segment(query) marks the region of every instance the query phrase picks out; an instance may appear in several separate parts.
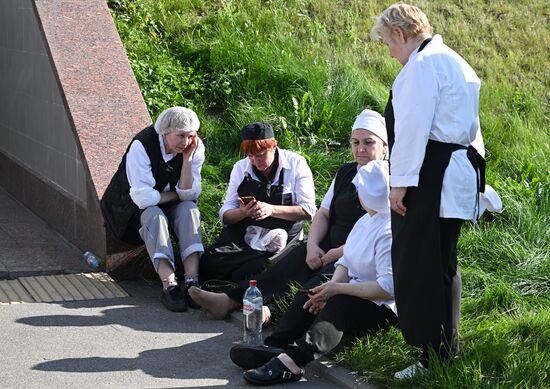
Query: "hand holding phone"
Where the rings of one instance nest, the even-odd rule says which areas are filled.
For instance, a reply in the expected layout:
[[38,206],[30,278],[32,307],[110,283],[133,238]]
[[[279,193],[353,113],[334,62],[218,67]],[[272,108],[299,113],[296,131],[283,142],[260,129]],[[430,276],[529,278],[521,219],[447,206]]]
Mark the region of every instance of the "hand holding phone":
[[246,205],[250,203],[251,202],[256,200],[254,196],[244,196],[240,197],[241,201]]
[[315,293],[311,290],[306,288],[300,288],[298,291],[298,292],[307,294],[310,295],[308,294],[313,294]]

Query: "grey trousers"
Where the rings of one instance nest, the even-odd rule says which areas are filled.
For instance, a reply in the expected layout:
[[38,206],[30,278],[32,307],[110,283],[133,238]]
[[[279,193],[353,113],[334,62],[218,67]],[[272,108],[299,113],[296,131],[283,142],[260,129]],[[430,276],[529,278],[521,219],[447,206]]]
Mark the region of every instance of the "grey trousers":
[[181,260],[184,261],[187,257],[195,252],[201,254],[204,250],[202,243],[201,227],[200,222],[200,213],[196,204],[192,201],[182,201],[174,204],[164,210],[157,206],[152,206],[145,209],[141,216],[141,226],[139,233],[145,243],[146,248],[156,270],[161,259],[165,259],[169,261],[174,269],[175,268],[173,247],[170,237],[170,228],[175,232],[179,245]]

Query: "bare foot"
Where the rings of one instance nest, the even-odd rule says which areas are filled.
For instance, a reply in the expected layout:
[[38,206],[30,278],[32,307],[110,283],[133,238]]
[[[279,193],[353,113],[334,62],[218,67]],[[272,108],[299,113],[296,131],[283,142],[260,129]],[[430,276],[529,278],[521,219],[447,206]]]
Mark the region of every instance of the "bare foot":
[[203,290],[194,286],[188,289],[188,291],[192,299],[212,315],[214,319],[219,320],[226,318],[231,312],[239,307],[239,304],[233,300],[225,293],[216,293]]
[[264,305],[263,307],[262,305],[263,317],[262,325],[266,325],[270,320],[271,314],[269,307]]

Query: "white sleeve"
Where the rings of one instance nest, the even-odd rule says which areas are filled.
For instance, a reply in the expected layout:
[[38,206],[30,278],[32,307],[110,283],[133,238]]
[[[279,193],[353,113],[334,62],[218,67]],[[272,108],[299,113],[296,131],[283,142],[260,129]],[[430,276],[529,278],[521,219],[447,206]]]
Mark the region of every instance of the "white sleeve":
[[202,190],[201,180],[201,169],[203,164],[205,160],[205,148],[203,143],[201,139],[197,138],[198,142],[196,150],[192,160],[192,171],[193,181],[192,188],[188,189],[179,189],[179,181],[176,187],[176,192],[181,201],[190,200],[197,200]]
[[330,186],[325,195],[321,203],[320,207],[327,209],[325,210],[330,210],[330,206],[333,199],[334,193],[334,191],[335,179],[333,179]]
[[376,239],[375,248],[376,274],[376,280],[379,286],[392,296],[394,296],[394,291],[393,276],[391,258],[391,247],[392,243],[391,234],[391,230],[388,229]]
[[403,69],[404,73],[397,79],[394,85],[392,102],[395,116],[395,141],[390,156],[390,186],[395,187],[418,186],[419,174],[425,155],[425,151],[432,125],[438,97],[438,85],[435,73],[431,65],[420,60],[416,60],[406,65]]
[[130,188],[130,196],[133,202],[141,209],[156,205],[160,200],[160,193],[154,189],[156,182],[153,176],[150,160],[141,142],[134,139],[126,156],[126,172]]
[[301,206],[306,213],[308,213],[312,219],[316,211],[315,196],[315,190],[312,172],[304,158],[300,156],[297,160],[295,168],[295,185],[294,192],[296,200],[296,204]]
[[[335,260],[334,266],[336,269],[336,266],[343,266],[347,268],[345,269],[349,269],[349,265],[348,262],[349,262],[346,258],[344,254],[342,257],[340,257],[336,262]],[[348,274],[349,276],[349,271]]]
[[230,178],[224,202],[219,212],[220,219],[223,221],[223,214],[227,211],[233,209],[239,208],[238,199],[238,188],[242,181],[244,177],[244,168],[239,161],[233,166],[232,172],[231,170]]
[[[478,129],[474,140],[471,144],[484,159],[485,157],[485,151],[484,142],[481,131],[480,127],[478,125]],[[478,117],[478,121],[479,123],[479,119]]]

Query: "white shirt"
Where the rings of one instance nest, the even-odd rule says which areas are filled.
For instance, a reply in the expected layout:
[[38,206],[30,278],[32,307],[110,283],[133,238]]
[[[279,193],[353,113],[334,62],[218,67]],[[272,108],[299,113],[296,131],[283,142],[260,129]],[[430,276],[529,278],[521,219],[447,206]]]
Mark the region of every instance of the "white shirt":
[[[414,51],[394,81],[392,102],[395,118],[395,142],[390,155],[390,183],[392,187],[418,186],[419,172],[423,162],[428,139],[467,146],[473,143],[480,154],[484,155],[478,116],[480,81],[472,68],[459,55],[444,44],[440,35],[435,35],[430,43],[419,53],[418,49]],[[440,217],[451,218],[474,219],[476,208],[476,173],[466,155],[466,150],[458,150],[453,153],[444,175],[440,209]]]
[[330,206],[332,202],[334,195],[334,191],[335,179],[334,177],[321,203],[320,207],[321,207],[327,210],[330,210]]
[[[280,172],[284,167],[283,194],[288,193],[292,193],[292,205],[299,205],[313,218],[316,210],[315,199],[315,191],[312,173],[304,157],[291,151],[278,148],[279,156],[279,165],[273,181],[272,185],[278,185]],[[223,214],[229,210],[239,208],[238,199],[238,188],[247,173],[254,179],[260,181],[258,177],[254,174],[252,165],[247,157],[237,162],[236,162],[232,170],[224,203],[219,212],[219,216],[223,221]]]
[[[156,182],[153,176],[152,171],[151,163],[143,145],[140,141],[134,140],[131,145],[126,157],[126,172],[130,188],[130,196],[135,204],[141,209],[156,205],[160,202],[160,192],[154,189]],[[191,189],[180,189],[178,185],[175,188],[180,200],[197,200],[202,189],[201,184],[201,176],[200,171],[205,159],[205,148],[201,139],[197,137],[197,148],[192,159],[192,169],[193,183]],[[175,157],[178,153],[166,153],[162,135],[158,135],[159,139],[162,157],[166,163]],[[170,190],[169,184],[162,190],[165,192]]]
[[[367,214],[363,216],[356,222],[348,237],[344,246],[343,257],[336,262],[335,266],[341,265],[347,268],[350,279],[349,283],[359,283],[367,281],[376,281],[381,288],[394,297],[393,274],[391,260],[391,248],[392,242],[390,213],[378,213],[373,216]],[[370,300],[379,305],[385,305],[395,313],[397,314],[394,300]]]

